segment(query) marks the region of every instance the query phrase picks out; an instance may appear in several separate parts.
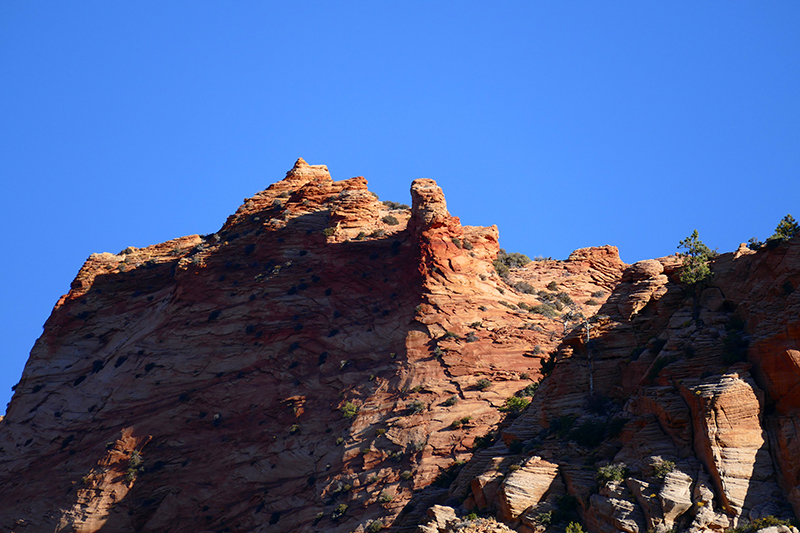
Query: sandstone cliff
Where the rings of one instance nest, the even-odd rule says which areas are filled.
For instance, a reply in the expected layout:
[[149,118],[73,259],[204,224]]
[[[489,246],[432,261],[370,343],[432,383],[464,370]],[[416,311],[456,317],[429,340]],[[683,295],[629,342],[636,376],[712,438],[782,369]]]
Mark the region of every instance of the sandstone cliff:
[[[411,183],[411,207],[377,201],[362,177],[334,182],[326,169],[299,160],[285,178],[252,197],[213,235],[184,237],[146,248],[91,255],[55,308],[35,346],[0,429],[0,531],[376,531],[385,526],[400,531],[446,531],[458,526],[476,531],[557,531],[573,520],[593,531],[721,530],[766,516],[788,518],[800,511],[800,312],[800,242],[796,239],[755,252],[745,249],[715,258],[711,284],[694,295],[677,280],[678,256],[625,265],[613,246],[577,250],[565,261],[535,261],[500,277],[492,264],[499,252],[497,228],[463,227],[448,211],[442,190],[430,179]],[[516,393],[533,398],[530,406],[505,402]],[[506,523],[464,519],[473,510]]]

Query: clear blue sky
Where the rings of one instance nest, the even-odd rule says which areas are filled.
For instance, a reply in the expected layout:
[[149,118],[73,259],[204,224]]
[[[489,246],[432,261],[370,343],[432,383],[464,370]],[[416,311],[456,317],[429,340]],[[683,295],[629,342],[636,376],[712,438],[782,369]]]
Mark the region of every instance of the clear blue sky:
[[532,2],[234,2],[22,2],[0,2],[0,219],[4,230],[0,254],[0,277],[4,282],[0,312],[0,414],[47,316],[89,254],[152,244],[182,235],[214,232],[245,198],[282,178],[297,157],[328,166],[335,180],[363,174],[381,198],[409,202],[409,183],[417,177],[432,177],[444,188],[451,212],[470,225],[499,225],[501,244],[510,251],[563,258],[578,247],[614,244],[628,262],[674,253],[679,240],[697,228],[706,244],[728,252],[753,235],[765,239],[785,214],[800,215],[800,1],[732,2]]

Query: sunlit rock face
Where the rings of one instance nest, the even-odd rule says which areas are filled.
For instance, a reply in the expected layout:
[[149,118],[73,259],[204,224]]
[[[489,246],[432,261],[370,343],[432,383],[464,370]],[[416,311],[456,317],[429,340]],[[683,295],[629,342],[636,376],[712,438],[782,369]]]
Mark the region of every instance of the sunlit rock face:
[[[800,510],[800,290],[800,242],[796,239],[754,252],[744,249],[713,260],[714,278],[694,292],[679,282],[680,257],[672,256],[626,265],[613,245],[578,249],[566,261],[543,259],[515,266],[501,279],[493,264],[500,252],[497,227],[466,227],[448,211],[444,193],[431,179],[411,183],[411,206],[379,201],[362,176],[335,182],[324,165],[309,165],[300,158],[284,179],[247,199],[214,235],[182,237],[159,245],[91,255],[55,308],[35,346],[0,429],[0,531],[260,531],[375,531],[391,525],[399,531],[560,531],[573,520],[592,532],[666,530],[717,531],[766,516],[787,517]],[[473,510],[485,519],[464,521]]]

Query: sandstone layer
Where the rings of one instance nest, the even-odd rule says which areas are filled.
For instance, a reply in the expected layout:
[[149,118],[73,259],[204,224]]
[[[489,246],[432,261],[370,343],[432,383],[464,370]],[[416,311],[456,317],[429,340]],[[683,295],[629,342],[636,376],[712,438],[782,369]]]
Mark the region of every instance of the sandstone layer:
[[55,308],[35,346],[0,429],[0,531],[116,532],[355,531],[558,531],[574,520],[590,532],[719,531],[769,516],[787,519],[800,512],[800,290],[800,239],[716,257],[711,282],[693,290],[678,280],[681,258],[675,255],[626,265],[613,246],[579,249],[565,261],[539,260],[499,275],[493,264],[500,253],[497,227],[465,227],[448,210],[443,192],[432,179],[411,183],[411,207],[377,200],[362,177],[333,181],[326,167],[307,165],[301,158],[282,180],[246,200],[216,234],[188,236],[145,248],[91,255]]

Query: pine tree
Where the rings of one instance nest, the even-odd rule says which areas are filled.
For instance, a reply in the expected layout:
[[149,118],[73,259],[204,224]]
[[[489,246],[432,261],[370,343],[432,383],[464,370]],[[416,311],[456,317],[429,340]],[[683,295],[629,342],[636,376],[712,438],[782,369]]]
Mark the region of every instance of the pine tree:
[[769,240],[773,240],[778,239],[783,240],[791,238],[800,233],[800,227],[793,217],[788,213],[780,222],[777,227],[774,235],[769,238]]
[[684,259],[680,274],[680,280],[686,284],[695,285],[709,278],[712,274],[708,264],[712,251],[700,240],[696,228],[691,235],[685,239],[680,241],[678,247],[687,250],[682,253]]

